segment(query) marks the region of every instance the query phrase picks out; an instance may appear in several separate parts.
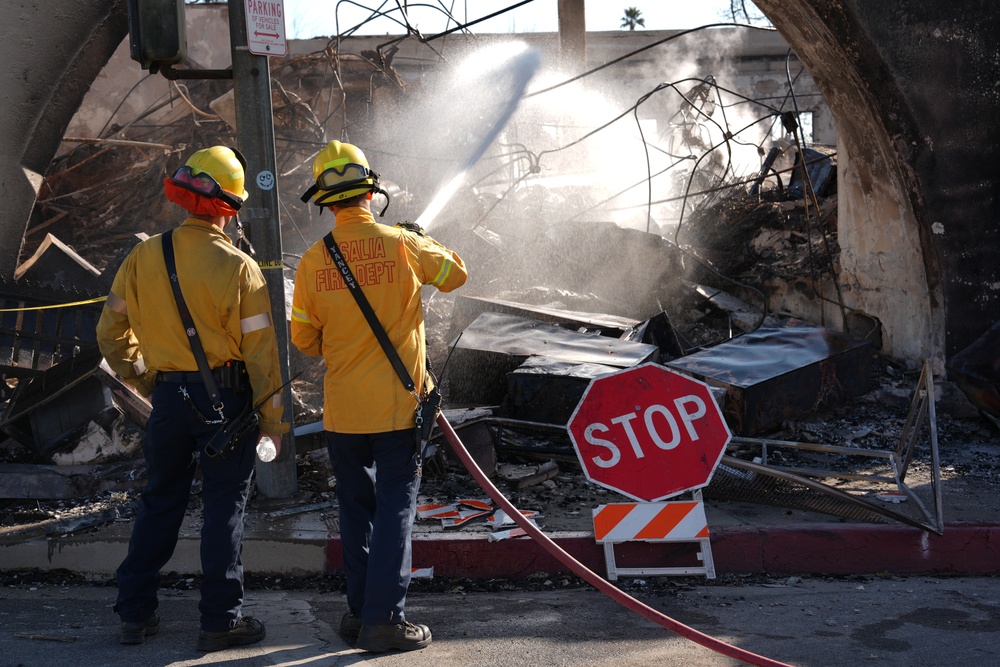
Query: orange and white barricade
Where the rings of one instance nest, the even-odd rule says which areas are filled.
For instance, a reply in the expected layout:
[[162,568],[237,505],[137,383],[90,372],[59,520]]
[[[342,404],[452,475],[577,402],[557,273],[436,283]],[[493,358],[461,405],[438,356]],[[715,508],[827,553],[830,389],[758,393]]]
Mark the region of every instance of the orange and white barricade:
[[[632,576],[677,575],[705,574],[706,578],[714,579],[716,575],[712,555],[706,516],[700,494],[696,494],[696,500],[651,503],[645,502],[621,503],[601,505],[593,511],[594,528],[596,542],[604,545],[608,580],[615,581],[619,575]],[[697,542],[699,546],[698,559],[702,566],[690,567],[638,568],[618,568],[615,562],[614,545],[630,541],[659,542]]]

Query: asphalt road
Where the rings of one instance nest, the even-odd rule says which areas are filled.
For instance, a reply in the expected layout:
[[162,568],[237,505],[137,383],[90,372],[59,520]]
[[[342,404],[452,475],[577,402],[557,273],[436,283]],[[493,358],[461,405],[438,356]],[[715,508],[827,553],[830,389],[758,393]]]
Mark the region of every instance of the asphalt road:
[[[220,665],[310,667],[372,664],[381,667],[457,667],[616,666],[683,665],[687,667],[727,667],[743,663],[684,639],[589,588],[559,589],[561,581],[553,581],[554,591],[464,592],[459,585],[446,592],[411,593],[408,608],[409,619],[431,625],[435,642],[426,650],[409,653],[367,654],[348,647],[334,632],[345,607],[342,594],[311,591],[250,590],[245,612],[265,620],[269,636],[257,646],[205,654],[194,651],[197,628],[197,591],[171,591],[161,595],[161,632],[138,647],[117,644],[118,619],[111,609],[116,589],[96,586],[22,585],[0,589],[0,662],[1,666],[70,665],[81,667]],[[877,665],[881,667],[1000,665],[1000,578],[818,578],[718,583],[685,576],[675,587],[643,587],[628,579],[628,591],[653,608],[702,633],[779,662],[802,667]]]

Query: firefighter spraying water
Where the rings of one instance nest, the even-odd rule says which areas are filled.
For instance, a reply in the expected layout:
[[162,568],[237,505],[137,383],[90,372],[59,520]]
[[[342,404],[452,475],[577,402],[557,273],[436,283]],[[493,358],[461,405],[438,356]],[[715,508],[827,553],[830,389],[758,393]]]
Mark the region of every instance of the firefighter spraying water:
[[[552,541],[527,518],[492,484],[473,459],[444,415],[437,416],[437,424],[454,451],[482,488],[498,506],[547,551],[574,572],[616,601],[669,630],[720,653],[740,660],[748,664],[766,667],[783,667],[784,664],[725,643],[686,626],[631,597],[584,566]],[[447,180],[417,220],[417,226],[430,227],[442,209],[463,184],[466,175],[497,137],[517,107],[540,63],[539,54],[526,48],[515,47],[506,51],[486,50],[472,60],[483,66],[480,76],[506,86],[509,97],[496,106],[497,116],[484,119],[481,138],[473,146],[461,168]]]

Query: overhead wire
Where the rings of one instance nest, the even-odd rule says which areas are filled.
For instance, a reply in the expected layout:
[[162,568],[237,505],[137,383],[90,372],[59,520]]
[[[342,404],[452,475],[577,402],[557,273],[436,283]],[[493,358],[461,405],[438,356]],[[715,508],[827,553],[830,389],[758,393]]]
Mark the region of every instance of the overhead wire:
[[[629,109],[577,138],[554,149],[543,150],[538,153],[539,163],[543,156],[573,147],[607,128],[630,112],[634,115],[646,157],[647,184],[646,229],[648,233],[652,218],[652,168],[649,153],[650,144],[646,141],[638,113],[639,107],[656,93],[666,88],[672,88],[697,115],[703,116],[704,121],[714,125],[722,133],[723,139],[695,158],[695,166],[691,169],[684,195],[678,198],[682,203],[680,215],[675,231],[673,244],[689,255],[705,268],[726,281],[756,293],[761,302],[761,316],[758,327],[766,317],[769,309],[766,296],[758,289],[723,274],[697,255],[681,247],[678,241],[688,197],[692,195],[691,186],[701,161],[720,147],[726,146],[727,154],[723,174],[729,173],[733,166],[733,153],[730,143],[751,146],[757,143],[739,140],[741,133],[768,118],[780,117],[780,110],[761,100],[749,98],[733,91],[725,91],[737,98],[738,103],[756,104],[771,112],[753,121],[735,133],[727,127],[728,119],[725,111],[728,106],[722,96],[723,87],[717,85],[713,78],[699,80],[701,84],[711,85],[722,117],[722,125],[706,113],[677,87],[680,81],[662,84],[643,96]],[[627,58],[646,49],[669,40],[668,38],[638,50],[551,87],[530,93],[526,96],[536,95],[553,90]],[[723,185],[702,192],[721,191],[735,186]],[[658,174],[684,162],[689,158],[681,158]],[[789,75],[788,81],[790,90],[794,84]],[[601,203],[615,199],[616,195]]]
[[470,27],[479,23],[501,15],[522,6],[532,2],[535,0],[522,0],[522,1],[509,6],[505,8],[474,20],[465,23],[423,39],[424,43],[435,40],[461,30],[466,30]]
[[[645,205],[648,231],[652,220],[652,204],[673,201],[681,201],[680,219],[675,230],[674,241],[676,246],[689,196],[722,191],[736,185],[724,185],[692,191],[693,179],[699,165],[708,155],[722,147],[726,147],[726,158],[723,168],[723,174],[731,173],[733,165],[733,145],[756,145],[739,139],[740,133],[769,117],[778,117],[781,111],[767,103],[767,98],[750,98],[720,86],[712,79],[686,79],[699,81],[704,84],[710,84],[722,117],[722,124],[704,113],[676,87],[685,80],[662,84],[644,96],[627,110],[577,138],[556,148],[542,150],[529,159],[530,168],[519,176],[510,184],[484,214],[488,217],[491,211],[535,171],[539,170],[542,158],[546,155],[573,147],[609,127],[629,113],[633,114],[639,125],[639,106],[662,88],[671,88],[694,110],[695,114],[704,116],[704,121],[713,125],[723,134],[723,139],[698,156],[691,155],[680,158],[673,156],[675,162],[655,175],[659,175],[681,164],[693,160],[695,164],[688,179],[688,185],[683,196],[654,201],[652,189],[653,175],[649,152],[651,147],[640,128],[640,135],[646,155],[647,169],[647,201]],[[379,46],[380,49],[410,37],[415,37],[424,44],[461,30],[466,30],[477,23],[495,17],[532,1],[525,0],[478,19],[463,23],[457,21],[455,26],[431,36],[423,36],[410,25],[406,10],[397,3],[396,10],[382,11],[388,2],[383,2],[372,14],[371,18],[386,16],[407,29],[405,36]],[[547,88],[530,92],[524,97],[531,97],[552,91],[619,63],[647,50],[695,32],[715,27],[734,27],[773,32],[775,29],[740,23],[715,23],[679,32],[628,53]],[[737,104],[756,104],[771,112],[744,127],[738,132],[733,132],[728,129],[727,107]],[[602,201],[588,210],[593,210],[633,188],[637,183]],[[737,285],[743,285],[710,267],[700,258],[695,256],[707,269]],[[479,182],[490,177],[506,165],[501,165],[480,178]],[[754,290],[761,297],[764,312],[767,312],[766,298],[758,290]],[[403,17],[402,22],[388,15],[398,10]],[[727,104],[722,96],[724,92],[737,100]],[[451,20],[455,19],[447,8],[441,7],[442,11]],[[347,31],[352,34],[362,24]],[[350,0],[339,0],[353,4],[361,5]],[[579,217],[582,213],[577,213],[570,219]],[[793,82],[789,79],[790,88]]]
[[711,28],[720,27],[738,27],[771,32],[777,32],[772,28],[764,28],[747,24],[735,23],[720,23],[716,24],[709,24],[682,31],[632,51],[612,60],[549,87],[527,93],[524,98],[529,98],[547,93],[584,78],[613,65],[633,57],[643,52],[692,33]]
[[[796,124],[793,134],[802,170],[803,198],[807,203],[805,209],[807,232],[811,235],[811,220],[809,214],[809,203],[813,204],[818,218],[820,213],[820,208],[810,174],[808,169],[803,151],[804,137],[800,142],[801,126],[798,122],[799,116],[798,105],[790,77],[789,60],[791,49],[787,49],[785,62],[786,79],[788,83],[790,96],[794,109]],[[832,283],[837,294],[837,302],[840,308],[843,326],[848,327],[848,321],[842,292],[825,227],[820,220],[819,233],[823,244],[830,270]],[[820,282],[814,278],[817,288]],[[808,245],[811,253],[811,241]]]

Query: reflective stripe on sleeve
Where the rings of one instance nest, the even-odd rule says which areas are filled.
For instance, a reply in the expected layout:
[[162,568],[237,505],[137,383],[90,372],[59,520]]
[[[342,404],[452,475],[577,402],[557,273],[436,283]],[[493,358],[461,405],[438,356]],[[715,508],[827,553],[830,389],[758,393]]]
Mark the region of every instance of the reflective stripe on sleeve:
[[305,311],[299,308],[293,306],[291,316],[293,320],[305,323],[309,323],[310,321]]
[[269,313],[263,313],[242,319],[240,322],[241,332],[245,334],[262,329],[267,328],[271,326],[271,318]]
[[454,263],[450,260],[446,260],[439,271],[436,277],[432,280],[430,284],[436,286],[442,285],[447,279]]
[[144,362],[144,358],[140,357],[133,363],[133,367],[137,377],[141,377],[145,374],[147,369]]
[[105,304],[114,311],[122,315],[127,315],[127,305],[126,301],[112,292],[109,293]]
[[273,395],[271,401],[273,408],[277,409],[283,407],[283,398],[281,392],[280,392]]

